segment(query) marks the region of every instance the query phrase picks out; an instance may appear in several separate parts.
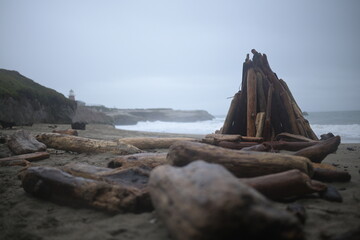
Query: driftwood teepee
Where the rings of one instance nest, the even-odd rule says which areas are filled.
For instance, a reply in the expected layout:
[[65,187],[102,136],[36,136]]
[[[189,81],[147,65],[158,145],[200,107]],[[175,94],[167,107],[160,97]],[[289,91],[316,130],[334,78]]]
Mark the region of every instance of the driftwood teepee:
[[270,68],[266,55],[259,53],[252,49],[253,57],[251,61],[248,54],[243,65],[242,81],[241,90],[235,94],[232,101],[222,129],[219,133],[226,134],[238,134],[249,137],[260,137],[267,141],[272,141],[277,134],[285,132],[306,137],[315,140],[319,140],[311,128],[308,121],[304,118],[302,112],[284,80],[278,78],[276,74]]

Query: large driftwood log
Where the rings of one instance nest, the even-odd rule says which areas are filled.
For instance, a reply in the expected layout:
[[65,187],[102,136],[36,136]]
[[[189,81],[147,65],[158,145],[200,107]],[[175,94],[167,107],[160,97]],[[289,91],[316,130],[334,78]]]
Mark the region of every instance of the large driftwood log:
[[332,138],[330,138],[330,139],[318,142],[316,145],[302,149],[295,153],[295,155],[309,158],[312,162],[316,162],[318,163],[322,161],[327,155],[336,151],[341,141],[340,136],[336,136]]
[[46,145],[38,141],[28,132],[22,130],[18,130],[20,131],[16,131],[13,135],[10,135],[9,140],[8,138],[7,144],[10,150],[15,154],[20,155],[18,154],[23,154],[36,152],[45,151],[46,149]]
[[109,152],[122,155],[129,154],[138,153],[143,152],[134,146],[127,144],[119,142],[113,141],[101,140],[86,138],[75,136],[58,134],[56,133],[43,133],[36,136],[37,140],[45,144],[50,148],[52,148],[69,151],[83,153],[100,153]]
[[351,175],[347,172],[339,170],[334,170],[330,169],[320,168],[315,167],[314,170],[313,179],[326,182],[347,182],[351,180]]
[[50,157],[50,154],[46,152],[34,152],[36,153],[31,153],[13,156],[4,158],[0,158],[0,166],[12,166],[17,165],[24,166],[28,165],[30,161],[34,161],[46,159]]
[[239,177],[253,177],[270,174],[281,172],[293,169],[297,169],[312,177],[313,172],[313,168],[310,161],[303,157],[282,154],[255,152],[237,151],[195,142],[178,142],[170,147],[167,159],[170,164],[178,166],[183,166],[193,161],[200,159],[208,162],[221,164],[236,176]]
[[137,167],[145,169],[152,169],[160,165],[166,164],[167,163],[166,158],[167,153],[137,153],[139,154],[124,155],[116,158],[112,160],[108,163],[108,167],[111,168],[120,168],[124,169],[132,167]]
[[169,138],[149,137],[135,137],[133,138],[123,138],[118,140],[119,143],[122,143],[132,145],[138,148],[143,150],[150,149],[166,149],[176,142],[181,141],[193,141],[197,139],[191,138],[180,137],[176,138]]
[[149,190],[153,204],[160,219],[164,222],[170,233],[176,240],[200,240],[231,239],[303,239],[303,234],[298,220],[288,212],[279,209],[256,191],[241,182],[220,165],[206,163],[202,161],[197,161],[182,168],[178,168],[166,165],[154,169],[151,173],[149,184]]
[[228,113],[224,122],[224,124],[221,131],[223,133],[231,133],[237,110],[239,101],[240,101],[241,92],[239,92],[235,94],[232,100],[229,108]]
[[259,112],[256,117],[256,137],[262,137],[263,135],[263,130],[265,119],[265,112]]
[[309,176],[295,169],[279,173],[245,179],[240,179],[242,182],[254,188],[261,193],[267,197],[274,200],[282,200],[288,198],[300,196],[317,192],[323,192],[327,189],[327,185],[317,181],[311,180]]
[[[234,149],[241,149],[248,148],[245,150],[249,151],[253,150],[254,151],[258,151],[254,149],[261,149],[266,150],[264,149],[275,150],[276,150],[298,151],[305,148],[316,145],[318,143],[316,142],[292,142],[280,141],[264,142],[261,144],[254,142],[237,142],[221,141],[214,145],[217,145],[225,148]],[[262,145],[265,147],[260,147],[257,145]]]
[[59,203],[82,207],[92,207],[113,212],[133,212],[137,213],[151,210],[152,208],[148,194],[143,191],[136,188],[118,184],[110,184],[106,182],[74,176],[59,169],[50,167],[30,167],[21,173],[20,177],[22,181],[22,185],[25,191],[38,197]]
[[315,140],[299,135],[292,134],[284,132],[277,135],[274,140],[277,141],[284,141],[301,142],[317,142],[319,141]]
[[69,135],[78,136],[78,134],[77,130],[71,129],[68,129],[64,130],[54,130],[51,132],[56,133]]
[[144,189],[147,187],[150,171],[142,169],[137,167],[133,167],[125,169],[114,169],[98,167],[86,164],[72,163],[64,166],[60,169],[74,176],[103,181],[113,184],[121,184],[128,187],[133,187],[139,189]]
[[253,68],[252,68],[247,71],[247,133],[246,137],[247,136],[255,137],[256,133],[255,121],[257,112],[257,85],[256,74]]

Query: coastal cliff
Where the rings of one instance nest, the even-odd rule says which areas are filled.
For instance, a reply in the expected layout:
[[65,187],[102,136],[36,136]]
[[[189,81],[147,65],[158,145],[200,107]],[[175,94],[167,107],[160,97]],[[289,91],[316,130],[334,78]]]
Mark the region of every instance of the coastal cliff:
[[76,102],[68,99],[63,95],[52,89],[43,86],[26,77],[15,71],[0,69],[0,121],[13,123],[15,125],[28,125],[34,123],[71,123],[73,115],[75,114],[76,108]]
[[107,108],[103,106],[87,106],[88,109],[94,112],[102,113],[112,118],[113,124],[118,125],[134,125],[142,121],[153,121],[176,122],[190,122],[210,120],[215,118],[205,110],[176,110],[169,108],[162,108],[140,109],[127,109]]

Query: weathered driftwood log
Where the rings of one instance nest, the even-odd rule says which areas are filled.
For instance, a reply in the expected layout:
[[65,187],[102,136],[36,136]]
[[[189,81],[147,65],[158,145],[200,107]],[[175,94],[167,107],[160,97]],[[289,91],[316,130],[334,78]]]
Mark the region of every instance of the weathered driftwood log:
[[127,144],[119,142],[113,141],[101,140],[86,138],[76,136],[66,135],[54,133],[43,133],[36,136],[37,140],[45,144],[50,148],[52,148],[82,153],[100,153],[109,152],[122,155],[127,154],[140,153],[142,151],[134,146]]
[[72,129],[68,129],[64,130],[54,130],[51,132],[56,133],[69,135],[78,136],[78,132],[76,130]]
[[263,75],[260,71],[260,69],[256,69],[257,89],[257,98],[258,112],[264,112],[265,114],[266,108],[266,100],[264,90],[263,82],[264,80]]
[[36,152],[45,151],[46,149],[46,145],[38,141],[28,132],[21,130],[17,130],[14,134],[9,136],[9,138],[7,142],[7,144],[10,150],[15,154],[20,155],[18,154],[23,154]]
[[336,151],[341,141],[339,136],[337,136],[330,139],[323,141],[318,142],[316,145],[302,149],[295,153],[295,155],[300,156],[306,157],[312,161],[312,162],[316,162],[318,163],[322,161],[327,155]]
[[314,173],[312,177],[312,178],[320,181],[329,182],[347,182],[351,180],[351,175],[347,172],[339,170],[335,170],[322,168],[314,168]]
[[170,164],[178,166],[183,166],[193,161],[200,159],[208,162],[221,164],[236,176],[239,177],[253,177],[282,172],[293,169],[297,169],[312,177],[313,172],[313,168],[310,161],[303,157],[282,154],[255,152],[237,151],[195,142],[178,142],[170,147],[167,159]]
[[264,139],[268,141],[271,140],[272,140],[272,135],[271,120],[271,116],[273,100],[272,101],[273,95],[273,86],[272,84],[269,86],[267,98],[266,115],[265,123],[264,127],[263,134]]
[[256,137],[262,137],[263,135],[263,130],[265,119],[265,112],[259,112],[256,117],[256,122],[255,120],[256,126]]
[[197,139],[191,138],[180,138],[182,137],[176,138],[169,138],[149,137],[135,137],[133,138],[123,138],[118,140],[119,143],[122,143],[132,145],[138,148],[143,150],[150,149],[166,149],[176,142],[181,141],[193,141]]
[[34,161],[46,159],[50,157],[50,154],[46,152],[34,152],[36,153],[31,153],[13,156],[4,158],[0,158],[0,166],[12,166],[16,165],[25,166],[29,164],[29,162]]
[[1,158],[0,161],[0,167],[17,166],[26,166],[30,164],[30,162],[24,159],[20,159],[14,158],[16,159],[9,157],[5,157],[7,158]]
[[257,112],[257,85],[256,74],[253,68],[250,68],[247,72],[247,132],[246,136],[255,137],[256,133],[255,121]]
[[137,153],[139,154],[124,155],[116,158],[112,160],[108,163],[108,167],[111,168],[120,168],[124,169],[132,167],[137,167],[145,169],[152,169],[160,165],[166,164],[167,163],[166,158],[167,153]]
[[110,184],[106,182],[74,176],[59,169],[50,167],[31,167],[20,173],[20,178],[22,181],[22,185],[25,191],[38,197],[59,203],[83,207],[92,207],[105,210],[112,212],[133,212],[137,213],[151,210],[152,208],[150,201],[149,196],[139,189],[118,184]]
[[296,169],[279,173],[266,175],[253,178],[244,179],[240,179],[240,181],[254,188],[261,193],[267,197],[274,200],[282,200],[288,198],[300,196],[317,192],[323,192],[327,189],[327,185],[315,180],[311,180],[309,176]]
[[260,144],[256,142],[234,142],[226,141],[222,141],[214,145],[217,145],[224,148],[233,149],[237,149],[239,150],[245,148],[254,146]]
[[[264,142],[260,144],[255,142],[233,142],[223,141],[216,144],[222,147],[232,149],[239,149],[248,148],[245,150],[249,151],[253,150],[254,151],[260,151],[258,150],[264,151],[265,149],[272,150],[278,150],[297,151],[314,145],[318,143],[316,142],[292,142],[280,141]],[[261,148],[260,145],[264,145]]]
[[209,134],[205,136],[205,139],[209,139],[215,142],[226,141],[230,141],[234,142],[241,141],[242,136],[238,134]]
[[149,190],[153,204],[160,219],[164,222],[170,233],[175,239],[180,240],[245,239],[304,239],[301,226],[296,218],[288,212],[278,209],[258,192],[241,182],[220,165],[206,163],[202,161],[197,161],[182,168],[178,168],[167,165],[158,167],[151,172],[149,184]]
[[234,122],[236,113],[240,99],[241,92],[239,92],[235,94],[232,100],[229,108],[228,113],[224,122],[224,124],[222,128],[221,133],[230,133],[232,129],[233,123]]
[[312,139],[299,135],[292,134],[284,132],[277,135],[274,140],[277,141],[281,141],[281,140],[285,141],[296,142],[319,142],[317,141]]
[[74,176],[81,177],[89,179],[99,180],[114,184],[121,184],[125,186],[132,187],[139,189],[144,189],[147,187],[150,171],[142,169],[137,167],[133,167],[125,169],[114,169],[98,167],[86,164],[72,163],[64,166],[60,169]]

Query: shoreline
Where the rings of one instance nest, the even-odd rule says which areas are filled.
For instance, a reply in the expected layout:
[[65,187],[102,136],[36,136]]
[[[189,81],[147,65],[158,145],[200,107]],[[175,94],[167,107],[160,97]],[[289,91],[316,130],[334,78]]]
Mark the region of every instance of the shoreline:
[[[21,186],[21,182],[17,178],[17,174],[22,167],[0,167],[0,239],[115,239],[137,239],[166,240],[171,239],[163,223],[158,220],[155,212],[136,214],[111,214],[97,210],[86,208],[76,208],[57,204],[37,198],[25,193]],[[324,163],[336,165],[338,169],[348,171],[352,177],[351,181],[346,183],[328,183],[339,190],[343,198],[342,203],[328,201],[318,198],[311,197],[298,199],[294,201],[304,206],[307,213],[307,218],[304,228],[308,240],[326,239],[325,237],[347,232],[360,227],[360,173],[360,144],[348,143],[341,143],[337,152],[326,157]],[[59,150],[48,149],[52,157],[33,163],[42,166],[61,166],[71,162],[85,163],[106,168],[107,163],[117,155],[107,153],[101,154],[72,153]],[[125,137],[189,137],[202,138],[202,135],[156,133],[140,132],[116,129],[112,126],[91,124],[83,131],[79,130],[79,136],[107,140]],[[0,129],[0,133],[11,134],[20,128],[29,131],[33,134],[52,131],[48,124],[35,124],[31,127],[23,127],[12,130],[4,130]],[[281,208],[285,208],[290,203],[276,203]],[[70,125],[58,125],[57,129],[67,129]],[[0,144],[0,151],[4,151],[4,144]]]

